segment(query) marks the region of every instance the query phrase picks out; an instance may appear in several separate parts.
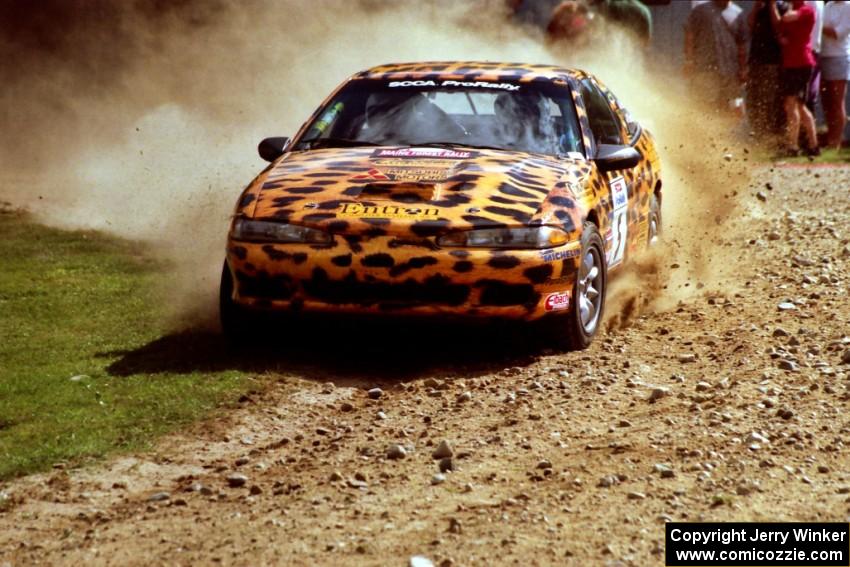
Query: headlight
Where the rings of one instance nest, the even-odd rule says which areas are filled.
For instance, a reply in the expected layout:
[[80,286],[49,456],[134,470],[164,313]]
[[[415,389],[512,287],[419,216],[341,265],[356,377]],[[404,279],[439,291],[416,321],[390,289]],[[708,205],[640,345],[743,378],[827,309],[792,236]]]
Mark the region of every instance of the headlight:
[[520,249],[526,248],[541,249],[556,247],[567,242],[568,238],[567,233],[560,229],[546,226],[511,229],[483,229],[453,232],[438,238],[437,242],[440,246],[453,247],[474,247]]
[[236,240],[263,242],[303,243],[310,244],[329,244],[333,241],[330,234],[314,229],[297,225],[244,219],[236,219],[233,224],[230,236]]

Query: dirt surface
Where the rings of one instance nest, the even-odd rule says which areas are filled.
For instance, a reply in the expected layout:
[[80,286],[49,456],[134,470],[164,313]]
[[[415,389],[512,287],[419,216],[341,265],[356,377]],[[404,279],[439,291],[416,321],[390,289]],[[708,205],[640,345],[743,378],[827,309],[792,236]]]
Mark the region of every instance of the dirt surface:
[[[154,451],[80,469],[26,477],[0,487],[6,505],[0,510],[0,565],[65,564],[174,564],[405,565],[417,554],[436,564],[663,565],[663,523],[672,520],[847,520],[850,515],[850,416],[850,206],[846,168],[786,168],[758,171],[739,195],[738,213],[712,244],[719,258],[735,267],[719,282],[685,282],[696,291],[666,308],[648,309],[625,325],[616,322],[585,352],[557,353],[538,343],[526,329],[385,324],[374,327],[320,327],[301,332],[288,346],[264,345],[237,356],[224,353],[216,334],[185,333],[163,338],[112,365],[111,373],[229,367],[257,373],[258,391],[216,419],[163,440]],[[450,446],[450,462],[432,456],[443,440]]]

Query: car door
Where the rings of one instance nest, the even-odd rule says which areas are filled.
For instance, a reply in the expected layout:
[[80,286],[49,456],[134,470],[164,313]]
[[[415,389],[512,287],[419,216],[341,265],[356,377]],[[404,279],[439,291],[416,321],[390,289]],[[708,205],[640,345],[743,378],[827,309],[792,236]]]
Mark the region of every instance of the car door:
[[[639,193],[641,184],[637,181],[636,172],[642,168],[640,164],[635,169],[607,172],[597,172],[607,186],[608,194],[602,206],[607,218],[607,227],[601,227],[606,245],[606,259],[610,269],[622,264],[628,251],[635,248],[639,235],[637,230],[640,217],[639,204],[641,200]],[[600,145],[627,145],[628,134],[625,124],[616,110],[616,102],[608,97],[592,78],[586,76],[579,84],[580,92],[587,116],[587,121],[591,134],[591,156],[595,156]]]
[[[658,172],[658,160],[650,134],[633,118],[631,114],[618,100],[613,93],[594,78],[595,84],[605,96],[621,125],[624,135],[625,143],[635,148],[643,158],[638,165],[624,174],[629,181],[630,192],[634,195],[632,238],[629,239],[629,253],[646,248],[649,229],[648,225],[651,201],[656,185],[659,181]],[[660,189],[657,196],[660,200]]]

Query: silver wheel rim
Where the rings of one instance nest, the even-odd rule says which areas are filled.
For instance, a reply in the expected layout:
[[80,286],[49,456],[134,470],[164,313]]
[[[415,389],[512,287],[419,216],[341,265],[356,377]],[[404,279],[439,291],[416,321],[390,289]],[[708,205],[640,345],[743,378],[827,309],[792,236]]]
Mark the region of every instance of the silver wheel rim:
[[652,215],[650,219],[649,230],[649,237],[648,241],[650,246],[655,245],[658,241],[658,223],[656,215]]
[[592,334],[597,326],[601,309],[602,299],[602,266],[600,253],[596,247],[591,247],[584,255],[579,273],[578,288],[578,304],[580,321],[585,334]]

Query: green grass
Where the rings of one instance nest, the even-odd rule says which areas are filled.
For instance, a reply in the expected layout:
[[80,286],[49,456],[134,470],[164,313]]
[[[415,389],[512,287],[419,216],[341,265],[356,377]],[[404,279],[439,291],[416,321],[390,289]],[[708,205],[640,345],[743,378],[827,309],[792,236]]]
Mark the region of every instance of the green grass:
[[810,158],[806,156],[791,158],[783,158],[774,161],[783,161],[788,163],[803,164],[823,164],[850,165],[850,148],[842,148],[841,150],[831,149],[823,149],[820,156]]
[[[152,258],[141,245],[91,232],[67,232],[38,225],[25,215],[0,209],[0,481],[47,468],[60,461],[72,466],[113,452],[144,448],[158,435],[208,414],[210,410],[234,398],[252,386],[244,373],[225,365],[218,368],[184,368],[144,364],[119,372],[114,371],[127,357],[161,341],[166,329],[162,326],[167,298],[164,294],[168,266]],[[172,335],[173,350],[179,351],[179,336]]]

